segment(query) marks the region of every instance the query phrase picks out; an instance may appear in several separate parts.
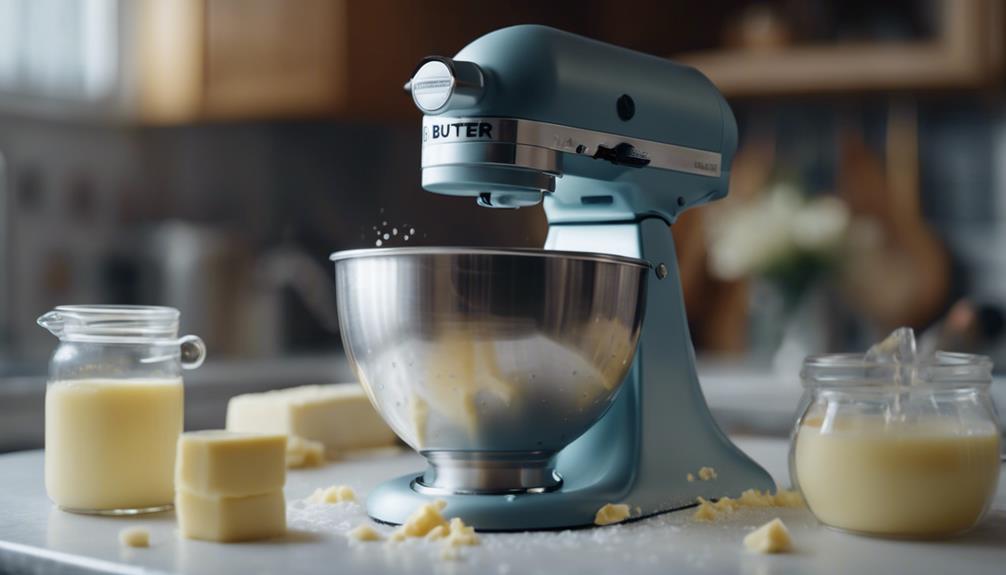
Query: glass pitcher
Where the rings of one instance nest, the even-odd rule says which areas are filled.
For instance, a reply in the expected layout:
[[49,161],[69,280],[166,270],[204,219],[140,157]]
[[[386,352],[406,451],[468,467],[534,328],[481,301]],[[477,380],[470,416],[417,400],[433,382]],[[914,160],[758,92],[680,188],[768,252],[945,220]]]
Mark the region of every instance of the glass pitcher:
[[183,427],[183,400],[182,369],[195,369],[205,360],[206,348],[198,336],[178,337],[179,311],[171,307],[78,305],[60,306],[38,318],[37,322],[61,340],[50,360],[45,405],[45,483],[49,498],[62,509],[75,512],[119,515],[162,511],[171,508],[174,494],[173,480],[176,443]]

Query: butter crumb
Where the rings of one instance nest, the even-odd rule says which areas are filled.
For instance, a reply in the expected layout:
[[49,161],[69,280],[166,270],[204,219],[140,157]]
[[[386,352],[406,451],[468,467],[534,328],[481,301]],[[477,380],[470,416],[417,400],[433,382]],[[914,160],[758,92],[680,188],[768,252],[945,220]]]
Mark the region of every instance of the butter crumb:
[[696,520],[705,521],[713,521],[721,515],[729,514],[741,508],[764,507],[800,507],[804,505],[803,497],[796,491],[780,490],[775,494],[754,489],[749,489],[741,493],[740,497],[736,499],[725,497],[720,498],[715,502],[711,502],[701,497],[697,499],[699,504],[693,516]]
[[343,485],[336,485],[326,488],[318,488],[308,498],[308,502],[317,503],[333,504],[345,502],[356,502],[356,497],[355,492],[349,486]]
[[601,507],[597,512],[595,516],[594,523],[600,526],[622,522],[630,516],[630,510],[628,504],[616,504],[608,503]]
[[[447,560],[457,560],[460,556],[458,547],[465,545],[469,546],[478,545],[480,540],[472,527],[465,525],[460,518],[455,517],[450,520],[449,527],[445,529],[444,526],[439,526],[429,533],[427,538],[436,531],[446,531],[444,538],[445,543],[441,553],[441,558]],[[439,539],[439,537],[434,537],[434,539]]]
[[445,525],[438,525],[432,529],[425,535],[425,539],[433,541],[442,539],[446,537],[448,533],[448,527]]
[[145,548],[149,547],[149,539],[150,535],[148,529],[141,527],[131,527],[120,530],[119,537],[120,544],[127,547],[140,548]]
[[770,494],[761,492],[755,489],[748,489],[743,492],[737,501],[743,506],[748,507],[767,507],[774,506],[775,502],[775,498]]
[[705,521],[709,522],[713,521],[717,518],[718,514],[716,507],[706,499],[699,497],[698,500],[699,504],[698,507],[693,515],[693,518],[700,521]]
[[729,513],[736,510],[742,506],[739,501],[728,497],[722,497],[713,504],[718,511]]
[[717,474],[714,468],[710,467],[701,467],[698,472],[698,476],[701,480],[706,481],[712,480],[717,478]]
[[463,545],[472,546],[480,544],[480,540],[473,527],[465,525],[460,518],[456,517],[450,520],[446,542],[448,546],[457,547]]
[[792,550],[792,542],[788,530],[779,518],[776,518],[760,527],[746,536],[743,541],[745,547],[750,551],[761,553],[784,553]]
[[774,497],[775,506],[780,507],[789,507],[796,508],[805,506],[805,502],[801,493],[793,490],[779,490]]
[[687,481],[690,482],[694,482],[695,480],[696,479],[694,474],[690,473],[688,473],[686,477]]
[[471,546],[480,544],[480,540],[473,527],[466,525],[460,517],[454,517],[447,521],[440,512],[446,507],[446,502],[442,500],[437,500],[421,506],[398,528],[389,537],[388,542],[401,542],[408,538],[422,538],[428,541],[443,541],[443,548],[441,556],[444,559],[458,559],[458,553],[457,548],[464,545]]
[[293,435],[287,436],[287,444],[285,458],[287,468],[293,468],[319,467],[325,463],[325,447],[323,443]]
[[399,529],[406,537],[423,537],[438,526],[447,526],[447,521],[440,513],[446,506],[446,501],[442,500],[437,500],[420,506],[406,521]]
[[347,533],[347,536],[352,539],[359,541],[380,541],[383,539],[382,535],[371,526],[367,524],[361,524]]

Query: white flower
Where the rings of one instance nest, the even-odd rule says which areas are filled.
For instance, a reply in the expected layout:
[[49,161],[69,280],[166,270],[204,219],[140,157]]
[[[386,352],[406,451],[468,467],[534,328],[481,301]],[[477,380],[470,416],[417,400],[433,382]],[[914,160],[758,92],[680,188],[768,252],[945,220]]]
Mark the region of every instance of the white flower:
[[812,252],[824,252],[835,248],[844,237],[850,221],[850,213],[843,201],[833,197],[821,197],[804,205],[791,221],[792,236],[795,247]]
[[708,230],[710,243],[709,262],[711,271],[715,276],[725,280],[734,280],[763,271],[801,252],[823,253],[837,246],[845,236],[850,216],[845,204],[837,198],[825,197],[808,202],[803,199],[797,189],[788,184],[777,184],[756,200],[723,210],[715,220],[710,221]]

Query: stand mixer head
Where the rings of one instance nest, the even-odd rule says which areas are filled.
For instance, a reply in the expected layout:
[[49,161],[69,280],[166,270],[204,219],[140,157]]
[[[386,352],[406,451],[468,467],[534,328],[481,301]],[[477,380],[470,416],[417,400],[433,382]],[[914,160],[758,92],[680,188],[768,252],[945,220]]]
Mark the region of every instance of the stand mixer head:
[[407,87],[423,113],[422,187],[432,192],[476,197],[481,206],[510,208],[534,205],[544,200],[551,224],[568,221],[620,221],[655,215],[672,222],[683,209],[726,196],[730,162],[737,145],[736,124],[728,105],[715,87],[697,71],[658,57],[646,55],[541,26],[517,26],[490,33],[464,48],[455,58],[429,57],[420,64]]
[[[688,507],[699,497],[738,496],[745,488],[773,489],[772,478],[731,443],[714,423],[699,388],[669,225],[682,210],[726,195],[730,161],[736,148],[736,124],[725,99],[701,73],[674,63],[541,26],[514,26],[485,35],[451,58],[425,58],[406,87],[423,113],[422,185],[430,192],[475,197],[482,206],[516,208],[543,203],[550,227],[544,250],[471,250],[435,247],[334,253],[343,342],[361,382],[377,408],[402,438],[428,456],[431,469],[385,482],[368,496],[368,511],[376,520],[400,524],[419,505],[438,497],[447,501],[447,512],[482,530],[523,530],[590,525],[602,504],[621,501],[639,510],[637,517]],[[607,372],[618,382],[601,404],[571,422],[564,407],[556,404],[536,413],[516,404],[503,405],[511,424],[458,435],[435,450],[418,443],[406,427],[418,421],[428,435],[427,413],[402,415],[406,398],[387,393],[391,381],[409,393],[428,393],[430,385],[389,358],[413,345],[406,334],[422,333],[439,345],[454,333],[456,360],[471,366],[466,379],[476,380],[475,370],[506,372],[492,365],[501,351],[514,359],[503,378],[545,375],[563,356],[535,347],[536,361],[518,360],[513,341],[545,333],[570,353],[595,360],[603,348],[628,369]],[[560,321],[547,331],[542,318],[560,316],[571,298],[589,302],[602,347],[577,337],[590,330],[591,322]],[[531,452],[540,419],[548,422],[566,438],[543,455]],[[575,381],[552,378],[525,389],[538,393],[571,386]],[[612,310],[646,308],[646,317],[637,331],[628,317]],[[717,480],[692,482],[685,478],[705,466],[717,468]],[[588,262],[605,262],[573,273],[547,271],[544,262],[570,272]],[[471,276],[471,261],[499,273]],[[639,281],[598,282],[608,274]],[[535,272],[520,271],[513,262],[532,266]],[[525,308],[517,301],[543,304]]]

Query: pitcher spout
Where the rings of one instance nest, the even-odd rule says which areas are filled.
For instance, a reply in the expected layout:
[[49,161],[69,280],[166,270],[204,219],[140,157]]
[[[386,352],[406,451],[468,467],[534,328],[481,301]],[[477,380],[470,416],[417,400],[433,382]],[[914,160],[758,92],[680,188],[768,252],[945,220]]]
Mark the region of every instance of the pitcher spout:
[[37,324],[47,330],[58,338],[62,336],[64,332],[65,322],[64,316],[59,311],[50,311],[37,318]]

